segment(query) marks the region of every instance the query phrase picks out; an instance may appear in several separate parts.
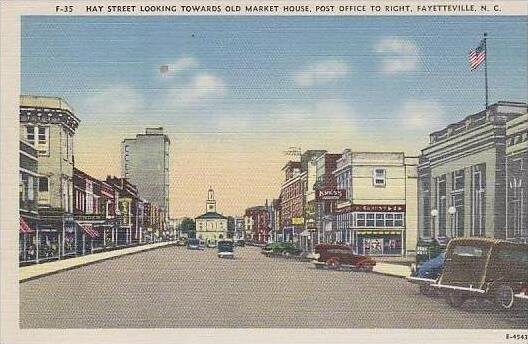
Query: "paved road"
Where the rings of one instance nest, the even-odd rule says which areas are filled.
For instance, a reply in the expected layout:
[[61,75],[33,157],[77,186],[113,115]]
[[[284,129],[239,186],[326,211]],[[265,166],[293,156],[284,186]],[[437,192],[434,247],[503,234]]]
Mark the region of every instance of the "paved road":
[[528,311],[524,309],[515,313],[504,313],[493,310],[490,304],[469,302],[460,310],[450,308],[441,300],[420,295],[414,286],[401,279],[368,273],[316,270],[312,264],[262,256],[256,247],[237,248],[237,260],[224,260],[216,257],[214,250],[190,251],[184,248],[172,246],[103,262],[22,283],[20,299],[21,328],[61,328],[224,327],[383,328],[516,328],[523,329],[528,327]]

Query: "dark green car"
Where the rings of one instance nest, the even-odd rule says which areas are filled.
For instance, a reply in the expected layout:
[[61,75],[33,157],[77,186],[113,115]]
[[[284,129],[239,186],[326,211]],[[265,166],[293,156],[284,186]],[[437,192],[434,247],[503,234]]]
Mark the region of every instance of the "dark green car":
[[274,242],[276,243],[271,243],[266,245],[263,249],[263,253],[270,253],[288,255],[298,255],[302,253],[302,250],[298,249],[293,243],[287,242]]

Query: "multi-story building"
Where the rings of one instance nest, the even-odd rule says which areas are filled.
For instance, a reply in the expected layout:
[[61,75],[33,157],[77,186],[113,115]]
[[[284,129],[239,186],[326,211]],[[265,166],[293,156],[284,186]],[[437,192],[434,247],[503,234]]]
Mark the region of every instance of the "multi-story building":
[[39,227],[39,260],[48,259],[76,254],[76,244],[77,234],[73,217],[73,193],[74,137],[75,131],[80,122],[74,111],[67,102],[60,98],[22,95],[20,99],[20,137],[30,143],[38,152],[38,171],[39,175],[38,188],[38,199],[39,215],[42,221]]
[[351,245],[358,254],[378,255],[402,255],[415,250],[417,239],[417,182],[416,167],[419,159],[406,157],[404,153],[382,152],[353,152],[346,149],[337,163],[335,173],[337,189],[344,191],[344,197],[337,201],[336,209],[337,227],[337,240]]
[[283,170],[285,174],[285,180],[281,186],[281,192],[280,196],[281,202],[280,206],[281,210],[281,225],[283,241],[291,241],[298,242],[300,234],[305,230],[304,207],[304,195],[307,188],[307,171],[301,171],[301,162],[290,161],[284,166]]
[[314,207],[309,208],[315,212],[315,223],[316,232],[312,232],[312,239],[316,244],[322,241],[326,242],[337,241],[337,231],[335,213],[336,207],[336,203],[339,198],[336,194],[337,190],[336,178],[333,172],[337,169],[337,160],[341,158],[342,154],[335,154],[325,153],[314,159],[315,169],[315,183],[313,186],[315,196],[314,203]]
[[145,134],[137,134],[135,138],[131,139],[123,139],[121,147],[121,165],[122,177],[128,179],[132,184],[137,186],[140,197],[151,203],[154,203],[161,207],[169,219],[169,188],[170,184],[169,173],[170,142],[169,138],[164,132],[163,128],[147,128]]
[[419,219],[420,237],[440,237],[481,236],[505,239],[514,238],[521,240],[526,236],[526,221],[521,214],[526,214],[526,201],[524,190],[526,179],[526,172],[523,165],[526,160],[526,121],[527,105],[523,103],[507,102],[498,102],[488,107],[488,109],[469,116],[440,130],[430,134],[430,144],[422,150],[419,168]]
[[25,141],[21,140],[19,144],[19,214],[20,218],[19,243],[19,263],[39,262],[37,246],[39,238],[38,235],[38,224],[39,220],[38,211],[38,184],[39,180],[38,167],[38,152],[31,144]]
[[246,232],[252,240],[261,241],[269,241],[271,237],[271,225],[269,209],[270,208],[266,205],[262,206],[256,206],[245,209],[245,214]]
[[235,216],[237,217],[234,217],[234,232],[233,239],[236,240],[244,240],[246,239],[245,232],[245,221],[244,217],[239,216]]
[[208,242],[214,243],[220,239],[227,238],[227,217],[217,212],[216,202],[214,194],[214,191],[211,187],[208,191],[208,196],[206,202],[206,212],[203,214],[195,218],[196,232],[196,237]]
[[528,243],[528,192],[525,190],[528,183],[528,112],[511,120],[506,123],[506,163],[507,187],[506,191],[507,195],[506,222],[506,239],[516,241]]
[[116,245],[119,246],[129,245],[135,243],[142,243],[145,233],[143,200],[139,197],[137,187],[129,182],[126,178],[122,178],[107,176],[106,183],[108,184],[117,191],[119,196],[117,204],[118,224],[116,240]]

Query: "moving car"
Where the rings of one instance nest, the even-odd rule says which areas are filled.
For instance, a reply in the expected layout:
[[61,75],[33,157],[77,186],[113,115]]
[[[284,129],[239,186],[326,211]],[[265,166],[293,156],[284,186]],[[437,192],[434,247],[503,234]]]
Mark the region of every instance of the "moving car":
[[236,241],[235,244],[237,246],[244,247],[245,245],[245,241],[242,239],[240,239]]
[[234,245],[233,241],[229,240],[221,240],[217,242],[218,256],[218,257],[223,258],[234,258]]
[[501,309],[510,310],[522,299],[528,290],[528,244],[515,243],[502,240],[486,238],[457,238],[450,241],[447,248],[445,262],[442,273],[436,283],[430,285],[445,292],[447,303],[454,307],[460,307],[468,298],[483,298],[491,300]]
[[187,244],[187,249],[194,250],[202,250],[204,249],[204,245],[202,240],[196,239],[192,238],[194,239],[188,239]]
[[368,272],[373,270],[373,268],[376,264],[375,260],[367,256],[355,254],[349,246],[333,244],[321,244],[314,246],[315,253],[318,258],[314,262],[316,268],[326,268],[338,270],[343,269],[349,269]]

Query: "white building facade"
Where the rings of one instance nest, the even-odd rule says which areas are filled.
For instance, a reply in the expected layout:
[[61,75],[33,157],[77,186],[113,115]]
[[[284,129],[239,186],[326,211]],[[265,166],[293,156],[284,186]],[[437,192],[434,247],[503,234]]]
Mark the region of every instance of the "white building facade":
[[196,230],[196,237],[207,242],[215,243],[218,240],[227,238],[227,217],[224,216],[216,211],[216,202],[213,189],[208,189],[208,196],[206,202],[206,213],[203,214],[195,218]]
[[337,162],[337,167],[334,172],[337,183],[337,189],[344,190],[346,199],[338,201],[336,207],[337,241],[344,242],[352,246],[355,252],[362,254],[380,256],[401,256],[414,251],[417,243],[417,170],[418,158],[405,156],[402,152],[353,152],[349,150],[345,150],[342,156]]

